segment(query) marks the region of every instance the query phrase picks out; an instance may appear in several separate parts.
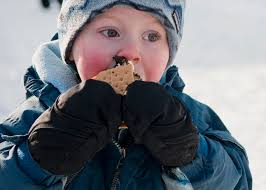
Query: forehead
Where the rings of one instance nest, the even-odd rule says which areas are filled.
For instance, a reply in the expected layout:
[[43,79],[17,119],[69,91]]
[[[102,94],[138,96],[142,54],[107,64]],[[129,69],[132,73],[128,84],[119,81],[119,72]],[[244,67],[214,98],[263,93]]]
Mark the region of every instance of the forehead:
[[141,20],[141,23],[152,23],[157,24],[163,26],[160,21],[149,12],[145,11],[141,11],[134,8],[130,6],[126,5],[117,5],[102,11],[104,12],[100,14],[95,17],[91,22],[95,22],[95,21],[107,18],[108,19],[119,20],[117,21],[124,19],[128,20],[128,22],[130,22],[130,18],[139,19]]

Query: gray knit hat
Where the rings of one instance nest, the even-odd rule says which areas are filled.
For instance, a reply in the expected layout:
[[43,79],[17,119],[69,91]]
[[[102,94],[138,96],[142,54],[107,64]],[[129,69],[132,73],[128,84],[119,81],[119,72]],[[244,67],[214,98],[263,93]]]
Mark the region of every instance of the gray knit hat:
[[170,57],[169,56],[168,66],[172,64],[182,37],[183,24],[185,3],[186,0],[64,0],[58,19],[57,28],[58,26],[59,44],[62,58],[65,63],[70,63],[69,57],[70,55],[74,40],[86,24],[89,23],[92,18],[101,13],[105,10],[114,6],[118,4],[122,4],[131,6],[139,10],[147,11],[160,20],[165,27],[167,33]]

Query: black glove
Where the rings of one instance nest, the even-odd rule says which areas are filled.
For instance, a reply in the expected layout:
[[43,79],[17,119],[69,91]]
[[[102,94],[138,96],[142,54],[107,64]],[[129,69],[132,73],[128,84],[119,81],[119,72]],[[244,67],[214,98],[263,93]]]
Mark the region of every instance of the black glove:
[[174,167],[181,166],[190,162],[194,159],[197,149],[199,138],[197,130],[193,125],[190,117],[182,103],[172,96],[159,84],[151,82],[136,81],[129,85],[127,90],[127,94],[124,98],[124,118],[125,122],[128,126],[129,130],[137,144],[144,144],[155,158],[156,158],[164,165]]
[[34,123],[29,132],[29,137],[28,139],[30,152],[35,160],[39,163],[41,167],[49,171],[54,174],[65,175],[69,175],[79,171],[88,160],[92,159],[95,154],[111,141],[116,132],[118,127],[121,123],[121,96],[116,94],[110,85],[104,82],[93,80],[88,80],[75,86],[66,92],[59,96],[54,105],[40,116]]

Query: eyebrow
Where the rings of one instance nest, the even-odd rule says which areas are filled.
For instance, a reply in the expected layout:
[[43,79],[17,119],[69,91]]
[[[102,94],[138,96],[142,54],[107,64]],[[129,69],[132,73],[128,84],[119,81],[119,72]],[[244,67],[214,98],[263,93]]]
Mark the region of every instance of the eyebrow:
[[158,24],[162,26],[163,26],[163,25],[160,20],[155,17],[153,17],[152,21],[148,22],[148,23],[152,24],[156,23],[154,24]]
[[119,21],[120,20],[119,17],[118,17],[111,15],[107,15],[101,14],[99,15],[95,18],[102,19],[115,20]]

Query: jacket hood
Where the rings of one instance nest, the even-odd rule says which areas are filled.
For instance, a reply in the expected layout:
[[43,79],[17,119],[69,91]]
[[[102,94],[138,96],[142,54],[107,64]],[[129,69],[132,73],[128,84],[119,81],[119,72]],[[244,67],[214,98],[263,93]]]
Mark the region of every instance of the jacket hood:
[[60,53],[59,47],[58,40],[53,41],[49,42],[43,44],[37,49],[32,58],[33,66],[35,69],[39,77],[43,82],[52,84],[55,87],[62,93],[78,83],[79,81],[75,74],[75,72],[71,67],[70,65],[63,64],[63,62]]

